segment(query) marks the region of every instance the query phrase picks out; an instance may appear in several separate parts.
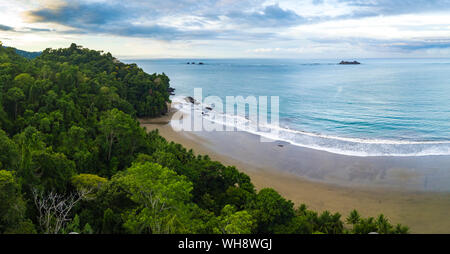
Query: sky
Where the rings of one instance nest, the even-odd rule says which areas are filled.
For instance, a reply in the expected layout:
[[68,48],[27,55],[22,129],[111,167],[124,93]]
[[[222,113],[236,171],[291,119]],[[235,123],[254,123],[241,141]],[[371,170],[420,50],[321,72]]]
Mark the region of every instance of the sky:
[[5,45],[29,51],[41,51],[46,48],[56,48],[67,47],[73,42],[89,48],[110,52],[117,57],[126,59],[155,58],[299,58],[312,59],[327,58],[350,59],[391,57],[395,58],[450,57],[450,0],[259,0],[102,0],[0,0],[0,40]]

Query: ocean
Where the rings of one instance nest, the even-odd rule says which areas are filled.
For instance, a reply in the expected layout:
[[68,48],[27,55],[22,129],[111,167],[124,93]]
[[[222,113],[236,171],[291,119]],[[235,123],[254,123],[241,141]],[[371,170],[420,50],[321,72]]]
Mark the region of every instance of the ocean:
[[[225,96],[279,96],[279,116],[280,126],[278,139],[295,145],[338,154],[357,156],[421,156],[450,155],[450,59],[357,59],[362,65],[339,65],[340,60],[240,59],[154,59],[150,60],[127,60],[128,63],[135,62],[147,73],[164,73],[168,75],[177,95],[192,96],[195,88],[203,88],[203,96],[218,96],[225,101]],[[193,65],[186,62],[203,62],[203,65]]]

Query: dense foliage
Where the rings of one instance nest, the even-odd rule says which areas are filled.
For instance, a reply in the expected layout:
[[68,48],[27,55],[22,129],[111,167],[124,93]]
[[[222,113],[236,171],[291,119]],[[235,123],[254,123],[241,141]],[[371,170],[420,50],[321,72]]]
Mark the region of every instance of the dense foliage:
[[255,190],[248,176],[231,167],[210,160],[208,156],[195,156],[192,150],[188,151],[179,144],[169,143],[155,131],[147,133],[139,124],[136,117],[152,117],[166,113],[170,95],[169,78],[165,75],[147,74],[135,65],[122,63],[109,54],[91,50],[72,44],[68,49],[47,49],[37,58],[30,60],[17,55],[13,49],[0,47],[0,233],[66,233],[74,231],[81,233],[367,233],[371,232],[388,233],[406,233],[408,229],[400,225],[392,226],[384,216],[364,219],[354,210],[344,223],[339,213],[324,212],[320,214],[307,209],[305,205],[295,208],[293,203],[285,199],[272,189]]

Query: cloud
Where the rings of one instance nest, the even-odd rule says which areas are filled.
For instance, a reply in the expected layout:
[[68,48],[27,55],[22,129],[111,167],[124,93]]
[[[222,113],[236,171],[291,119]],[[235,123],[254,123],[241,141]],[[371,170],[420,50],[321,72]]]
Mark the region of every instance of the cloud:
[[126,8],[118,4],[109,5],[111,4],[93,3],[84,3],[76,2],[72,3],[66,2],[68,3],[50,8],[45,8],[29,11],[27,14],[31,22],[49,22],[56,23],[72,27],[85,28],[117,22],[132,15],[125,11]]
[[296,14],[294,11],[280,8],[279,4],[273,4],[265,7],[262,11],[256,12],[250,12],[236,11],[226,14],[232,21],[241,24],[247,24],[253,26],[261,27],[274,26],[288,26],[297,25],[301,24],[305,22],[304,18]]
[[207,32],[191,31],[184,31],[176,27],[158,24],[157,20],[158,12],[152,9],[143,9],[133,5],[124,5],[118,2],[114,1],[107,3],[94,2],[94,3],[81,2],[77,1],[63,4],[52,8],[43,8],[31,11],[27,13],[30,22],[47,23],[53,23],[66,26],[71,28],[62,32],[72,34],[87,34],[91,33],[100,34],[110,34],[122,36],[137,37],[143,37],[164,39],[177,38],[190,38],[196,35],[200,37],[207,37]]
[[50,32],[54,31],[54,29],[42,28],[24,27],[26,28],[24,29],[29,31],[36,32]]
[[353,16],[358,17],[376,16],[383,15],[392,15],[414,13],[421,13],[450,10],[450,0],[373,0],[369,1],[353,0],[340,0],[339,2],[345,3],[349,6],[356,7]]
[[425,40],[412,42],[410,41],[397,43],[391,45],[392,48],[396,48],[407,52],[420,50],[435,49],[445,49],[450,48],[450,39],[434,39],[429,40]]
[[0,31],[14,31],[14,28],[9,26],[3,25],[0,24]]
[[349,45],[363,49],[375,52],[394,53],[406,53],[406,54],[422,50],[435,49],[445,49],[450,48],[450,38],[421,39],[394,39],[372,38],[350,37],[344,37],[346,38],[332,39],[333,38],[325,39],[311,39],[311,43],[315,43],[319,45],[324,45],[333,46],[341,44],[344,45]]
[[[125,5],[118,1],[102,2],[92,2],[72,1],[49,8],[45,7],[27,12],[28,20],[33,23],[54,23],[71,28],[64,31],[71,34],[75,33],[86,34],[90,33],[101,34],[109,34],[122,36],[154,38],[167,40],[174,39],[206,39],[223,38],[224,34],[232,36],[243,33],[234,27],[230,27],[223,20],[239,25],[246,24],[252,28],[274,26],[290,26],[299,24],[304,20],[293,11],[282,9],[276,4],[263,7],[260,11],[238,11],[234,8],[243,8],[242,3],[246,2],[255,8],[254,1],[238,1],[228,0],[226,5],[223,0],[206,1],[201,3],[189,0],[156,2],[155,1],[139,2],[131,0]],[[257,33],[249,37],[259,37]],[[153,7],[148,3],[154,3]]]
[[[45,4],[33,4],[26,10],[27,24],[8,26],[0,26],[0,30],[28,33],[46,32],[45,36],[53,36],[60,40],[67,38],[94,38],[100,35],[120,40],[132,37],[140,41],[147,39],[156,40],[162,43],[178,41],[182,43],[191,43],[196,41],[207,51],[211,48],[234,52],[285,54],[302,54],[310,51],[319,52],[324,49],[338,53],[341,49],[349,51],[363,49],[373,52],[416,52],[421,50],[446,48],[450,46],[444,41],[449,38],[450,23],[446,21],[450,8],[450,0],[260,0],[135,0],[124,1],[116,0],[45,0]],[[11,25],[8,20],[4,21],[0,19],[1,23]]]
[[43,28],[25,27],[18,27],[14,28],[9,26],[3,25],[0,24],[0,31],[4,31],[20,33],[35,32],[49,32],[54,31],[53,29]]

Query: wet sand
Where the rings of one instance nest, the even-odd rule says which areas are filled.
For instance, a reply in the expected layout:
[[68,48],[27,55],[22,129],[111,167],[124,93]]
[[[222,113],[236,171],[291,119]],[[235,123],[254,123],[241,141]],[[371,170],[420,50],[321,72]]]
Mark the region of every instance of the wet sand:
[[364,216],[376,216],[383,212],[392,222],[408,225],[413,233],[450,233],[450,195],[448,181],[449,157],[426,157],[412,158],[392,157],[388,158],[380,157],[367,158],[337,155],[277,142],[261,143],[258,136],[242,132],[175,132],[169,124],[169,116],[160,119],[141,119],[141,125],[149,130],[158,129],[160,134],[168,140],[179,143],[198,154],[207,154],[213,159],[221,162],[226,165],[234,165],[241,171],[249,175],[257,189],[268,187],[273,188],[297,205],[304,203],[313,210],[339,212],[346,217],[352,209],[356,209]]

